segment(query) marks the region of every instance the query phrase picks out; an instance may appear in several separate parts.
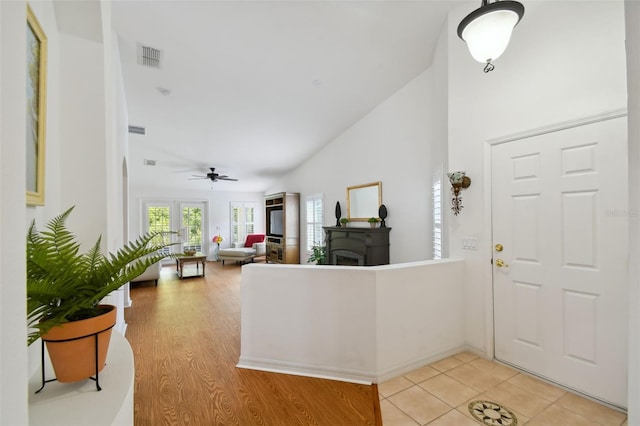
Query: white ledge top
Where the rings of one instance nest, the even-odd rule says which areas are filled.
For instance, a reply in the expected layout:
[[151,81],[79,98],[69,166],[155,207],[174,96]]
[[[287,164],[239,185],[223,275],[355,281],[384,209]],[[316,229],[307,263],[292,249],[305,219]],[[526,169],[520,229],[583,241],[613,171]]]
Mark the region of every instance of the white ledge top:
[[243,268],[288,268],[297,269],[303,267],[303,268],[324,269],[331,269],[336,270],[348,268],[350,270],[355,270],[372,271],[381,270],[404,269],[429,265],[433,265],[455,263],[464,263],[464,259],[450,258],[445,259],[417,261],[373,266],[357,266],[335,265],[296,264],[278,264],[256,263],[250,263],[243,266]]
[[[89,379],[73,383],[49,382],[39,394],[34,392],[41,387],[41,370],[39,366],[29,381],[29,425],[61,425],[67,426],[82,425],[115,425],[133,424],[133,408],[134,360],[131,348],[127,340],[119,332],[113,330],[105,368],[99,373],[99,379],[102,390],[98,392],[94,381]],[[45,359],[47,380],[55,376],[47,356]],[[33,344],[40,345],[40,340]]]

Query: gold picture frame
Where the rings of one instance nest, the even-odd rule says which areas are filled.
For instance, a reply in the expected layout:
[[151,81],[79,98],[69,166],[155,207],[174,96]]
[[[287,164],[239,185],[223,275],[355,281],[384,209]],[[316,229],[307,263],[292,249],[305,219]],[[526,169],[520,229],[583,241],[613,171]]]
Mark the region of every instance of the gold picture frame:
[[45,144],[46,122],[46,92],[47,70],[47,38],[31,8],[27,4],[27,89],[27,103],[26,168],[27,180],[26,191],[27,205],[44,205],[45,173]]

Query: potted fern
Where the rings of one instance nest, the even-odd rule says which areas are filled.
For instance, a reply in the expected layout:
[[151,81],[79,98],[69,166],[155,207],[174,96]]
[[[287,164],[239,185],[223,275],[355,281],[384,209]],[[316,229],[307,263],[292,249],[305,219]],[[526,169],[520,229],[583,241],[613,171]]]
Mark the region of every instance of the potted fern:
[[[171,244],[164,243],[164,233],[148,233],[108,256],[103,255],[100,248],[101,238],[85,253],[79,253],[80,245],[75,235],[68,230],[65,223],[74,206],[47,223],[45,231],[38,232],[34,220],[28,230],[26,251],[27,275],[27,311],[30,330],[27,341],[29,346],[39,338],[46,342],[49,354],[58,382],[75,382],[95,375],[104,368],[108,345],[116,316],[115,306],[99,304],[103,298],[144,272],[146,268],[167,256],[158,251]],[[80,355],[81,359],[76,360],[70,359],[70,355]],[[95,354],[96,339],[100,354]],[[72,344],[79,345],[68,349]]]
[[371,229],[377,228],[376,227],[379,221],[379,219],[375,217],[371,217],[368,219],[368,223],[370,224]]

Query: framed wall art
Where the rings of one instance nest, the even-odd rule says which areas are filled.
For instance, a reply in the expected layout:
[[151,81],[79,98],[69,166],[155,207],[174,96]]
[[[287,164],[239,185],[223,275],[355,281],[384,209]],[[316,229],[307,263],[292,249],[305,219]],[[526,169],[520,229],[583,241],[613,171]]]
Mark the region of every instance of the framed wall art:
[[46,37],[31,8],[27,6],[27,65],[26,70],[27,74],[26,143],[26,187],[27,205],[44,205],[45,151],[46,116],[47,43]]

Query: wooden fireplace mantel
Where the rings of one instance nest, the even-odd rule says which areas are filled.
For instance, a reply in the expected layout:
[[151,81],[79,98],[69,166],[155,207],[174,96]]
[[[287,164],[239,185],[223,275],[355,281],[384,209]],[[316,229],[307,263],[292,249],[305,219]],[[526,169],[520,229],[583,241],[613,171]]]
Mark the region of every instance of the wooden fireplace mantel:
[[391,228],[328,227],[323,227],[325,234],[325,239],[327,258],[327,264],[341,264],[340,259],[346,260],[345,264],[352,264],[362,266],[369,266],[389,264],[389,233]]

